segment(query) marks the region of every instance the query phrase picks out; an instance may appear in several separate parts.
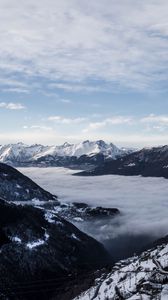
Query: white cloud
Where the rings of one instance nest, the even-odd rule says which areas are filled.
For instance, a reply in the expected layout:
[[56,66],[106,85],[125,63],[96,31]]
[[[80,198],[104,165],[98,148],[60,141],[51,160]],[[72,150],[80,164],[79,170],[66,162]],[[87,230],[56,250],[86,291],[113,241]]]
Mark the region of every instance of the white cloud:
[[39,131],[51,131],[52,129],[53,128],[48,126],[42,125],[33,125],[29,126],[25,125],[24,124],[23,129],[31,129]]
[[168,129],[168,116],[166,115],[160,115],[150,114],[150,115],[145,117],[140,120],[141,123],[146,125],[146,130],[151,132],[152,131],[158,131],[163,132]]
[[65,98],[58,100],[63,103],[68,104],[72,103],[73,102],[69,99],[63,99]]
[[[11,69],[7,77],[5,73],[3,75],[3,72],[0,67],[0,84],[1,90],[2,92],[15,93],[21,93],[28,94],[30,91],[30,86],[26,83],[22,80],[24,79],[17,79],[12,77],[14,76],[11,76],[13,71]],[[10,75],[11,77],[10,79]]]
[[79,124],[84,122],[88,119],[82,117],[72,118],[67,118],[60,116],[52,116],[48,117],[49,122],[50,121],[53,121],[60,124]]
[[4,102],[0,102],[0,108],[3,108],[11,110],[21,110],[26,108],[23,104],[19,103],[15,103],[11,102],[8,103]]
[[168,116],[164,115],[158,115],[150,114],[150,115],[141,119],[141,122],[144,123],[156,123],[166,125],[168,125]]
[[91,130],[97,130],[101,128],[105,127],[109,125],[117,125],[128,124],[132,124],[132,118],[128,117],[120,116],[114,116],[116,117],[107,118],[101,121],[97,122],[93,122],[89,123],[89,124],[87,128],[83,130],[83,132],[87,132]]
[[15,88],[3,88],[2,90],[3,92],[14,93],[21,93],[28,94],[29,92],[29,90],[28,89],[13,87]]
[[14,77],[22,83],[37,76],[44,77],[53,82],[57,88],[72,91],[86,90],[91,91],[102,89],[99,84],[87,85],[87,81],[103,81],[108,84],[104,87],[109,89],[114,85],[142,89],[149,87],[157,87],[166,83],[168,75],[167,67],[168,47],[168,25],[167,20],[168,2],[165,0],[156,1],[150,0],[146,1],[122,0],[108,0],[100,1],[94,0],[90,1],[62,0],[21,1],[19,4],[17,0],[1,0],[0,21],[1,26],[0,37],[1,44],[0,51],[1,62],[0,63],[1,76],[9,79]]
[[55,83],[49,84],[49,87],[53,89],[54,88],[60,89],[70,92],[78,92],[82,91],[89,92],[97,92],[104,91],[105,89],[99,86],[94,86],[83,84],[75,83],[75,84],[72,82],[68,82],[70,83]]

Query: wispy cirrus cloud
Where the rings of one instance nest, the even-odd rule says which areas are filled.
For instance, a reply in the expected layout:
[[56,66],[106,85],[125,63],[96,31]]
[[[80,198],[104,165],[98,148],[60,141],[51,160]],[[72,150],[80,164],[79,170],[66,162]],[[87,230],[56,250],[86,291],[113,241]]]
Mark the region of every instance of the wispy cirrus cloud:
[[83,91],[88,92],[100,92],[105,91],[105,88],[104,88],[100,86],[94,86],[89,84],[79,84],[78,82],[74,83],[75,82],[70,82],[66,83],[66,82],[64,83],[55,83],[49,84],[49,87],[53,89],[56,88],[62,90],[64,90],[70,92],[79,92]]
[[149,115],[144,117],[139,121],[144,125],[146,125],[146,130],[151,132],[154,131],[158,131],[162,132],[167,131],[168,127],[168,115],[159,115],[151,114]]
[[88,119],[83,117],[72,118],[68,118],[61,116],[49,116],[48,119],[48,121],[52,121],[58,124],[66,124],[64,125],[68,124],[66,125],[73,124],[79,124],[84,122]]
[[142,123],[147,123],[149,124],[150,122],[150,124],[154,123],[152,124],[156,123],[164,125],[167,125],[168,127],[168,115],[160,115],[150,114],[150,115],[143,118],[141,120]]
[[[30,88],[28,84],[22,79],[20,80],[16,78],[13,78],[12,73],[12,72],[8,74],[8,76],[7,77],[5,73],[3,77],[2,71],[0,68],[0,84],[1,90],[2,92],[15,93],[21,93],[28,94],[30,92]],[[11,79],[10,77],[11,75]]]
[[29,126],[25,125],[24,124],[23,129],[30,130],[28,129],[32,130],[31,129],[39,131],[50,131],[54,128],[48,126],[42,125],[33,125]]
[[11,102],[7,103],[8,102],[0,102],[0,108],[3,108],[11,110],[22,110],[26,108],[23,104],[19,103],[15,103]]
[[82,131],[86,133],[89,132],[91,130],[97,130],[101,128],[103,128],[107,126],[114,125],[131,124],[132,124],[133,120],[131,117],[119,116],[115,116],[113,117],[104,119],[100,121],[96,122],[91,122],[87,125],[89,126]]
[[63,103],[68,104],[72,103],[73,102],[69,99],[61,98],[63,99],[59,99],[59,101]]
[[10,93],[14,93],[23,94],[21,93],[25,94],[28,94],[29,92],[29,90],[24,88],[12,87],[14,88],[11,87],[9,88],[2,88],[3,93],[4,92]]

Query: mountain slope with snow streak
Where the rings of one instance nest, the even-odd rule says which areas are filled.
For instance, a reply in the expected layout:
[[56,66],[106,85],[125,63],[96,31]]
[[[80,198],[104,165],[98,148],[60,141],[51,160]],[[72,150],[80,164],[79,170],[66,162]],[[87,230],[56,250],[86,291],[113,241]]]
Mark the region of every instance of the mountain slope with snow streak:
[[105,274],[101,277],[97,279],[95,285],[85,292],[76,298],[75,300],[116,300],[122,299],[135,300],[155,300],[159,299],[164,300],[168,299],[168,237],[163,238],[161,243],[159,243],[153,248],[144,252],[139,256],[135,256],[126,260],[120,261],[114,265],[111,273]]
[[0,197],[5,200],[10,201],[21,201],[19,202],[26,201],[48,201],[52,200],[56,203],[58,203],[57,198],[57,196],[52,195],[50,192],[46,191],[26,176],[22,174],[22,173],[10,166],[2,163],[0,163]]
[[[63,295],[68,284],[68,281],[76,275],[78,278],[88,272],[93,272],[97,269],[107,264],[111,263],[111,258],[105,249],[101,244],[78,229],[72,224],[58,216],[52,216],[40,209],[30,206],[20,206],[8,203],[0,199],[0,268],[1,272],[0,281],[0,299],[10,299],[19,300],[39,299],[43,300],[48,299],[53,299],[52,294],[58,294],[58,289]],[[61,299],[60,295],[54,299]]]

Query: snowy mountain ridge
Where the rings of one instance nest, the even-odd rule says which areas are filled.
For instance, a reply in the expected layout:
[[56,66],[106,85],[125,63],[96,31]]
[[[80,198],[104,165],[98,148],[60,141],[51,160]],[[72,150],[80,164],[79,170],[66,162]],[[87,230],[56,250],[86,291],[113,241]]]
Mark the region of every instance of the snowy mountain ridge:
[[102,164],[96,167],[90,172],[85,172],[79,174],[87,176],[96,175],[105,175],[110,174],[130,176],[135,176],[140,175],[146,177],[161,177],[168,178],[168,144],[163,146],[156,147],[150,148],[144,148],[138,151],[135,151],[124,156],[116,158],[115,160],[106,161]]
[[78,158],[84,155],[90,157],[101,154],[106,158],[110,158],[115,159],[133,151],[132,149],[123,149],[118,147],[111,143],[106,143],[102,140],[96,141],[91,141],[87,140],[77,144],[70,144],[66,142],[62,145],[58,146],[52,145],[54,146],[46,146],[38,144],[32,145],[28,145],[21,143],[4,145],[0,146],[0,162],[7,163],[18,163],[34,161],[40,160],[47,157],[76,157]]
[[77,297],[73,300],[92,300],[90,299],[99,300],[116,300],[120,299],[139,300],[143,299],[144,300],[158,300],[156,299],[167,300],[168,298],[168,243],[163,243],[150,250],[145,251],[139,256],[135,256],[126,260],[120,261],[113,266],[112,272],[104,275],[97,279],[96,284],[88,290]]

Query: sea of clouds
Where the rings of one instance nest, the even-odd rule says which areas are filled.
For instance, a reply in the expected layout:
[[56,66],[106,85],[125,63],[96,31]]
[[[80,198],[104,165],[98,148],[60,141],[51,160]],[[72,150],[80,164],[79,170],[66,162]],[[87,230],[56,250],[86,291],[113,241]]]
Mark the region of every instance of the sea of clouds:
[[58,196],[61,201],[68,202],[84,202],[94,206],[115,207],[121,211],[121,216],[116,217],[109,222],[99,221],[95,222],[94,226],[84,222],[78,222],[77,226],[91,235],[101,240],[113,238],[124,235],[130,234],[135,236],[140,235],[147,235],[152,236],[155,238],[166,235],[168,231],[168,180],[161,178],[144,178],[139,176],[131,177],[111,175],[92,177],[86,177],[72,176],[76,171],[63,168],[21,168],[20,171],[31,178],[45,189]]

